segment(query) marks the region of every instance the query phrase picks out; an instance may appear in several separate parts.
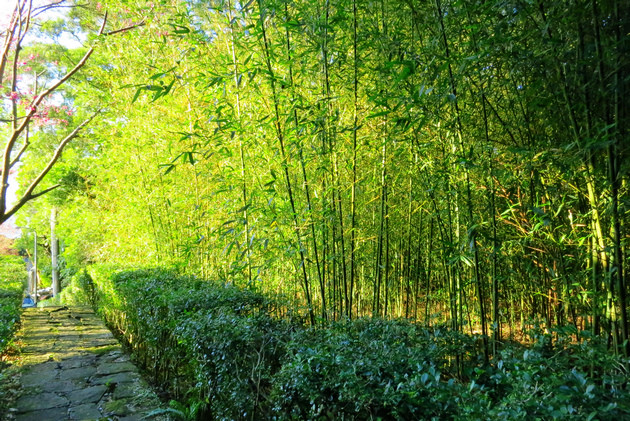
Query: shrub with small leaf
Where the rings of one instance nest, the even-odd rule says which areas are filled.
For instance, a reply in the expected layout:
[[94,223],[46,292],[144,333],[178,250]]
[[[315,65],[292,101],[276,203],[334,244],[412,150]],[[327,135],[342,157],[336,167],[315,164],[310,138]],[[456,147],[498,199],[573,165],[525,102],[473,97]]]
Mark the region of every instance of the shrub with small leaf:
[[494,419],[541,419],[566,420],[579,418],[603,420],[624,419],[630,415],[630,392],[627,369],[628,361],[611,354],[599,338],[581,337],[579,342],[568,342],[567,337],[560,333],[559,339],[553,348],[549,349],[549,336],[540,336],[534,346],[528,348],[518,347],[511,347],[504,350],[499,361],[479,376],[478,381],[484,384],[493,401],[492,410],[487,414]]
[[123,337],[133,349],[137,359],[152,373],[155,381],[160,383],[178,398],[204,403],[201,417],[211,417],[225,419],[250,419],[253,414],[267,411],[272,372],[277,370],[283,350],[288,323],[269,316],[275,304],[260,294],[223,284],[200,280],[166,269],[147,269],[109,273],[99,269],[90,271],[94,274],[94,300],[101,314]]
[[109,323],[132,348],[137,360],[152,374],[153,379],[177,399],[165,412],[182,419],[250,420],[255,419],[292,420],[396,420],[419,419],[435,420],[576,419],[618,420],[630,417],[630,397],[626,369],[629,361],[611,354],[604,344],[584,333],[575,341],[576,331],[559,330],[550,334],[535,333],[537,341],[530,347],[515,345],[504,348],[499,356],[486,362],[479,348],[480,338],[459,333],[442,326],[426,328],[407,321],[373,318],[334,322],[311,327],[274,316],[280,304],[258,293],[217,282],[202,280],[165,269],[149,269],[117,271],[110,267],[92,267],[75,279]]
[[26,286],[27,274],[24,261],[20,256],[5,255],[7,256],[0,256],[0,353],[4,351],[12,336],[16,325],[20,318],[22,297]]
[[439,330],[426,330],[407,322],[376,319],[362,319],[354,321],[335,323],[324,329],[303,330],[295,335],[290,344],[287,360],[274,380],[274,409],[278,419],[447,419],[460,413],[461,399],[469,400],[468,391],[452,377],[450,360],[454,352],[464,353],[471,344],[469,339],[462,335]]

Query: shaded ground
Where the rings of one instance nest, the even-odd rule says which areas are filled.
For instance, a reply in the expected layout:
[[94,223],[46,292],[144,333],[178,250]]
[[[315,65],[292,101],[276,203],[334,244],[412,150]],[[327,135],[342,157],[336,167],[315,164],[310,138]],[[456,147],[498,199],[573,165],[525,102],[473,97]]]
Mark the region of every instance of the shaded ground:
[[25,309],[22,318],[22,327],[17,337],[21,344],[21,368],[13,379],[21,388],[19,398],[4,419],[21,421],[88,420],[140,420],[153,410],[160,407],[160,401],[140,376],[137,369],[123,352],[120,345],[100,319],[87,307],[49,307]]

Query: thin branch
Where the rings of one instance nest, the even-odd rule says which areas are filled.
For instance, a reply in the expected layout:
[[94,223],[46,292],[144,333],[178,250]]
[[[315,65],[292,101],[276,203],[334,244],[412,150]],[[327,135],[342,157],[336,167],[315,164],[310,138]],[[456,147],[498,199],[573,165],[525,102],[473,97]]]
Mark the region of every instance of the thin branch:
[[30,185],[25,192],[20,200],[8,211],[1,217],[5,220],[10,217],[29,201],[44,194],[53,189],[57,187],[55,186],[43,190],[42,192],[34,193],[33,192],[49,172],[61,156],[64,149],[67,144],[78,135],[81,130],[93,120],[100,111],[99,111],[83,122],[61,141],[47,165]]
[[103,34],[107,36],[123,32],[140,27],[146,25],[146,23],[143,19],[140,23],[132,25],[119,29],[111,31]]
[[[74,68],[40,95],[35,98],[28,107],[29,111],[24,120],[13,132],[6,145],[4,153],[1,178],[0,195],[0,218],[5,214],[6,204],[6,193],[8,186],[8,175],[11,158],[11,152],[18,138],[30,122],[36,111],[37,106],[48,96],[69,79],[84,66],[94,50],[94,46],[92,46]],[[102,35],[107,21],[107,12],[106,12],[101,26],[98,35]]]
[[[15,120],[12,118],[8,119],[0,119],[0,123],[11,123]],[[18,120],[21,120],[27,117],[23,116],[20,116],[22,117],[18,117]]]
[[59,1],[40,6],[33,9],[33,18],[51,9],[66,9],[81,8],[85,9],[89,6],[89,1],[83,4],[68,4],[67,0],[59,0]]
[[21,0],[16,0],[15,8],[9,25],[7,28],[5,42],[0,60],[0,85],[3,82],[6,63],[8,62],[9,51],[11,43],[15,34],[15,30],[17,26],[17,21],[21,16],[19,2]]
[[22,46],[21,45],[25,38],[28,31],[30,27],[31,21],[32,15],[31,17],[32,11],[32,0],[28,0],[28,9],[25,20],[26,22],[24,26],[24,30],[20,29],[21,34],[22,34],[18,41],[18,45]]
[[19,151],[16,157],[11,161],[9,169],[10,168],[11,168],[17,164],[20,160],[22,156],[30,144],[28,137],[28,129],[27,131],[27,136],[24,144],[20,150]]
[[[32,9],[32,0],[25,0],[19,11],[17,9],[16,11],[19,17],[19,27],[17,39],[13,61],[12,68],[13,77],[11,83],[11,91],[12,93],[17,91],[17,78],[19,56],[22,48],[22,43],[30,25],[30,16]],[[12,111],[13,121],[12,128],[14,131],[17,127],[17,98],[12,98]],[[25,22],[21,19],[23,10],[27,3],[28,1],[28,9]]]
[[23,205],[29,201],[41,196],[61,186],[57,184],[47,188],[40,192],[30,195],[28,199],[22,198],[20,202],[13,207],[3,216],[3,220],[5,221],[14,215]]
[[51,9],[65,7],[72,7],[70,6],[60,6],[64,3],[66,3],[66,0],[58,0],[60,1],[49,3],[49,4],[36,7],[33,10],[33,17],[34,17]]
[[31,200],[44,195],[49,192],[61,186],[61,184],[56,184],[52,186],[45,189],[40,192],[31,195],[30,201]]

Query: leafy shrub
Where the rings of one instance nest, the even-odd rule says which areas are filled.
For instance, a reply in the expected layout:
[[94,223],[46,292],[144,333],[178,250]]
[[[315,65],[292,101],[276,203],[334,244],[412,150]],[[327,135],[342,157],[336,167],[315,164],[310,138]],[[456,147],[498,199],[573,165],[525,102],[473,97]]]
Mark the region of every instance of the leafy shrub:
[[4,351],[14,331],[16,324],[20,320],[21,304],[24,290],[26,286],[27,274],[24,263],[21,257],[17,256],[0,256],[0,352]]
[[569,342],[566,335],[561,334],[554,348],[550,349],[548,336],[540,335],[535,345],[529,348],[508,348],[502,352],[502,359],[493,367],[478,371],[479,375],[478,381],[485,384],[494,403],[489,414],[493,419],[577,419],[592,419],[603,420],[624,419],[630,415],[630,393],[626,368],[629,362],[611,354],[600,338],[590,338],[587,332],[583,332],[579,343]]
[[51,303],[54,305],[78,305],[80,306],[93,305],[94,293],[93,283],[92,279],[85,269],[74,273],[67,283],[62,289],[58,296],[51,299]]
[[403,321],[386,321],[378,319],[365,319],[350,322],[336,323],[322,330],[305,330],[297,333],[289,345],[288,359],[274,380],[274,409],[279,419],[443,419],[453,417],[460,412],[461,399],[469,399],[468,392],[452,378],[444,382],[442,370],[449,370],[448,361],[455,347],[460,352],[466,348],[469,341],[462,335],[438,331],[429,331]]
[[475,346],[477,339],[440,327],[427,329],[405,321],[366,319],[330,323],[322,327],[312,328],[274,317],[277,303],[260,294],[232,286],[181,275],[172,270],[152,269],[117,271],[111,267],[92,267],[73,281],[132,348],[137,358],[153,374],[153,378],[181,402],[169,410],[187,418],[245,420],[249,419],[299,420],[328,419],[362,420],[367,419],[489,419],[623,419],[630,414],[630,396],[625,368],[629,362],[609,353],[604,343],[585,336],[576,343],[570,338],[577,332],[555,332],[556,340],[553,344],[549,335],[539,334],[537,342],[529,348],[514,346],[504,349],[501,356],[489,364],[484,362]]
[[186,394],[208,404],[203,416],[210,414],[219,418],[233,419],[250,418],[249,414],[261,407],[270,388],[271,367],[278,364],[278,353],[268,351],[273,348],[282,349],[281,340],[286,329],[285,323],[268,316],[275,304],[262,295],[232,286],[198,280],[193,277],[179,275],[176,271],[161,269],[146,269],[113,273],[105,269],[91,269],[94,279],[94,301],[100,312],[113,327],[118,330],[157,382],[167,386],[171,393],[181,398]]
[[195,360],[195,375],[197,392],[209,402],[207,415],[215,419],[266,419],[270,410],[269,397],[273,375],[278,371],[285,352],[285,342],[288,336],[289,327],[288,323],[273,318],[263,312],[255,314],[240,314],[229,308],[206,309],[185,320],[181,320],[181,324],[177,330],[177,337],[185,341],[186,347]]

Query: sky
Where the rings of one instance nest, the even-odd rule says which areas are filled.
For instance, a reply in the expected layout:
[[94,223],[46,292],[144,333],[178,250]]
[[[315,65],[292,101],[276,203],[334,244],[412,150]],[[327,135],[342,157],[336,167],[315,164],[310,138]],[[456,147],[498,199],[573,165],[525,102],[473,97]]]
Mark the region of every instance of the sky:
[[15,0],[0,0],[0,28],[4,29],[4,27],[8,24],[11,14],[14,9],[15,5]]
[[[0,0],[0,32],[8,25],[11,16],[15,8],[16,0]],[[68,48],[77,48],[81,46],[81,43],[75,38],[66,33],[63,33],[59,40],[61,44]],[[33,0],[33,6],[55,3],[60,0]],[[62,16],[65,10],[68,10],[63,8],[47,12],[52,16]]]

